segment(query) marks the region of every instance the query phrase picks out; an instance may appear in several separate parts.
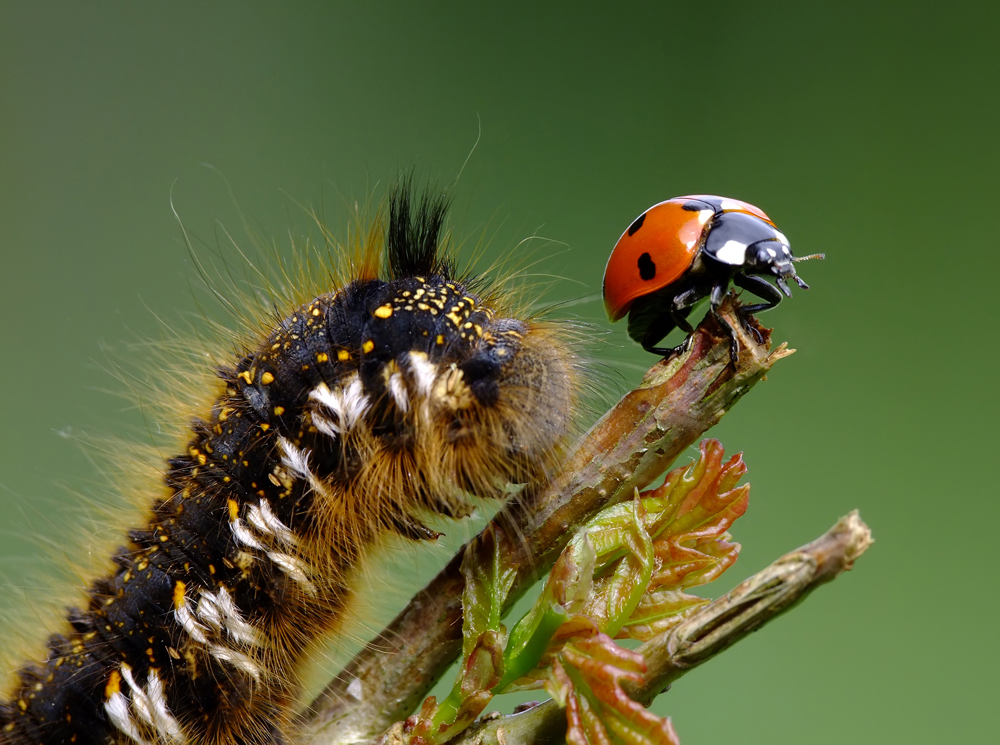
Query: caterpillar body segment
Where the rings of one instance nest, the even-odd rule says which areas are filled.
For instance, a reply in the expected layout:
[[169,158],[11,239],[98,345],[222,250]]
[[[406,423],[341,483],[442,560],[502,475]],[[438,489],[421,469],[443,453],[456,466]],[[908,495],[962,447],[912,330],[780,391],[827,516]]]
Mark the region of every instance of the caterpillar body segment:
[[[577,388],[577,361],[559,325],[519,317],[482,279],[457,276],[443,243],[444,201],[426,198],[415,206],[405,184],[392,195],[385,233],[385,265],[291,310],[219,374],[223,388],[208,413],[193,422],[186,447],[166,464],[163,492],[153,499],[148,519],[113,556],[115,571],[91,582],[82,607],[69,610],[64,631],[49,638],[46,658],[20,668],[0,709],[0,744],[39,743],[273,743],[286,741],[298,692],[298,672],[315,642],[339,626],[351,593],[346,578],[380,534],[394,533],[417,539],[436,535],[420,521],[427,512],[460,517],[471,510],[467,495],[499,497],[507,484],[543,478],[571,422]],[[369,255],[358,266],[378,266]]]

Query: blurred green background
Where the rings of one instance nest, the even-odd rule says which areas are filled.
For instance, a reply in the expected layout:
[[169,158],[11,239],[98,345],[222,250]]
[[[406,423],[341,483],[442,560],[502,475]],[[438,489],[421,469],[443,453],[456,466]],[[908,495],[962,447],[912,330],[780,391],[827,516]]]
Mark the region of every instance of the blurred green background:
[[752,201],[773,216],[798,253],[827,252],[828,260],[799,267],[812,286],[762,319],[798,350],[712,431],[732,450],[745,450],[753,489],[750,511],[734,528],[745,549],[725,587],[816,535],[857,506],[878,540],[852,573],[814,594],[805,604],[681,681],[655,705],[673,719],[684,745],[739,739],[743,743],[983,742],[995,738],[997,585],[992,540],[1000,510],[995,481],[997,395],[997,248],[999,15],[996,4],[847,2],[586,4],[473,3],[40,3],[3,1],[0,5],[0,494],[0,605],[10,609],[32,601],[24,569],[80,536],[72,505],[106,496],[80,433],[144,432],[143,416],[110,393],[123,387],[107,370],[125,340],[161,336],[161,325],[198,311],[190,261],[171,210],[171,197],[192,235],[214,244],[217,220],[239,236],[241,228],[224,180],[259,231],[285,245],[289,225],[308,225],[297,203],[320,204],[361,198],[404,168],[449,184],[481,136],[454,190],[458,232],[496,235],[486,253],[497,257],[534,232],[553,240],[543,270],[561,277],[546,299],[583,301],[565,310],[595,324],[595,351],[608,401],[637,380],[652,360],[605,321],[597,300],[604,263],[619,233],[647,206],[680,193],[718,193]]

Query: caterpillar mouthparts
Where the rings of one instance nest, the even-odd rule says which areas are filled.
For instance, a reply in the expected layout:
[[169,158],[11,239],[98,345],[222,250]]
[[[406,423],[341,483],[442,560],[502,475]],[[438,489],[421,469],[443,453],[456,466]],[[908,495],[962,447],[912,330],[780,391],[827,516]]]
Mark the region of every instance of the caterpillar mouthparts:
[[482,278],[458,276],[443,244],[445,199],[425,197],[416,205],[405,181],[390,197],[383,266],[377,271],[381,240],[369,246],[358,277],[294,309],[247,347],[233,365],[220,369],[221,390],[210,411],[193,422],[185,450],[167,461],[163,492],[149,496],[150,516],[113,555],[114,571],[90,583],[84,607],[68,611],[65,631],[49,638],[47,658],[19,669],[9,698],[0,705],[0,743],[271,743],[284,741],[291,722],[303,661],[315,642],[338,627],[350,595],[347,576],[373,542],[385,532],[418,539],[436,536],[420,519],[427,511],[455,517],[469,512],[468,495],[499,497],[507,483],[542,479],[568,429],[575,403],[577,362],[568,339],[552,324],[516,317],[502,293],[490,291]]

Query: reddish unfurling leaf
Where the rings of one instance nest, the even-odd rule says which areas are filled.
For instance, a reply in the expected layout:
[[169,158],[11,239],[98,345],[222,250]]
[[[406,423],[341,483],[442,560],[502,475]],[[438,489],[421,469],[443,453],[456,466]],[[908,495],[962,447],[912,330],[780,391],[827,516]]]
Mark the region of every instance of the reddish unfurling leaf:
[[622,681],[638,682],[646,668],[641,655],[617,646],[611,637],[591,626],[589,632],[583,633],[564,645],[554,658],[550,677],[546,687],[550,694],[565,707],[567,714],[567,742],[577,745],[678,745],[678,740],[669,720],[657,717],[640,704],[630,699],[621,686]]

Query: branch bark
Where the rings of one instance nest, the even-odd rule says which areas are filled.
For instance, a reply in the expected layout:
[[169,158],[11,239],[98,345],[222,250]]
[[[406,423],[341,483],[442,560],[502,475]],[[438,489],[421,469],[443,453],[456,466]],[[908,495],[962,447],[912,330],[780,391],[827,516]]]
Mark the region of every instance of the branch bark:
[[[854,562],[873,542],[870,530],[856,510],[841,519],[826,533],[810,543],[785,555],[723,596],[700,608],[678,626],[642,645],[638,650],[645,658],[647,669],[642,683],[627,690],[633,699],[647,705],[674,681],[804,600],[813,590],[852,568]],[[566,728],[566,715],[554,701],[549,700],[523,713],[501,717],[476,724],[451,741],[448,745],[539,745],[564,742]]]
[[[765,342],[761,345],[741,328],[732,299],[728,297],[719,312],[738,332],[740,352],[736,366],[730,362],[730,338],[709,315],[697,329],[686,352],[654,364],[640,384],[599,420],[563,461],[559,472],[543,487],[510,503],[493,520],[499,529],[482,533],[476,539],[488,553],[494,535],[519,572],[507,605],[511,605],[548,570],[577,527],[602,508],[648,486],[727,412],[778,360],[792,353],[784,344],[769,353],[769,331],[757,328]],[[370,741],[396,721],[407,718],[457,657],[461,648],[461,598],[464,582],[459,569],[464,548],[348,666],[333,680],[304,713],[295,741],[299,745],[326,745]]]

